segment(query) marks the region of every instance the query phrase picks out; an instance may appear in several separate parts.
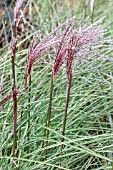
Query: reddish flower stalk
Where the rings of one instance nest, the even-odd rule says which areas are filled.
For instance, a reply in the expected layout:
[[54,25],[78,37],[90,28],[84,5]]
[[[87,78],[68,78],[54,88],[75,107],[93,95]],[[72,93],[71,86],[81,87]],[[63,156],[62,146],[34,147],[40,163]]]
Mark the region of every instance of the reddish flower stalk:
[[[75,31],[74,33],[72,28],[71,33],[73,34],[69,37],[68,38],[68,43],[66,47],[66,70],[67,80],[66,95],[66,102],[64,112],[63,122],[62,133],[63,137],[65,135],[66,121],[67,117],[67,113],[69,101],[70,92],[72,77],[72,66],[74,53],[73,46],[76,46],[77,42],[77,37],[75,35]],[[62,155],[62,150],[63,144],[61,143],[60,150],[60,155]],[[64,142],[64,138],[62,138],[61,142],[62,142]],[[60,167],[60,163],[59,161],[59,165]],[[60,170],[60,168],[58,169]],[[73,27],[74,29],[74,26]]]
[[[15,39],[14,40],[11,48],[12,52],[12,57],[11,55],[12,63],[12,85],[13,101],[13,119],[14,125],[13,140],[12,155],[13,156],[14,156],[16,147],[17,147],[17,138],[16,140],[17,135],[16,132],[17,134],[16,130],[17,116],[17,93],[16,89],[15,74],[15,55],[16,51],[17,37],[17,21],[19,17],[19,14],[20,10],[23,0],[17,0],[17,1],[14,11],[14,28],[13,26],[14,37]],[[14,166],[14,165],[15,164],[11,165]]]
[[[65,47],[67,42],[68,42],[69,33],[71,32],[73,27],[72,28],[72,23],[70,23],[68,27],[64,30],[61,41],[60,42],[57,50],[55,59],[53,68],[52,73],[51,83],[50,94],[50,98],[48,110],[47,115],[47,120],[46,124],[48,128],[50,125],[51,112],[52,106],[52,98],[54,83],[55,78],[58,71],[60,67],[61,67],[65,60],[66,51]],[[49,135],[49,130],[47,130],[47,135],[46,133],[47,140]]]
[[16,128],[17,114],[17,94],[16,89],[15,74],[15,57],[16,45],[17,41],[16,38],[13,42],[11,49],[12,49],[12,54],[11,58],[12,62],[12,86],[13,100],[13,121],[14,125],[12,126],[14,126],[13,139],[12,156],[14,156],[17,143],[16,145]]
[[[65,133],[66,122],[67,114],[68,107],[70,92],[71,85],[72,75],[72,69],[73,55],[73,50],[72,49],[73,43],[71,38],[71,41],[68,47],[67,52],[67,57],[66,70],[67,80],[66,95],[66,103],[64,113],[63,125],[62,130],[62,134],[64,137]],[[61,156],[62,154],[62,144],[61,146]],[[64,138],[62,138],[62,143],[64,140]]]
[[[16,6],[14,10],[14,26],[15,37],[16,39],[16,34],[17,28],[16,30],[17,25],[17,21],[19,18],[20,9],[22,5],[23,1],[24,0],[17,0]],[[29,89],[29,93],[28,100],[29,104],[28,115],[28,140],[29,142],[30,130],[30,90],[31,82],[31,78],[29,75],[29,85],[28,83]],[[30,76],[29,72],[31,71],[31,66],[33,61],[34,63],[34,59],[32,62],[32,58],[33,57],[29,56],[29,60],[30,62],[28,64],[29,70],[27,70],[27,71]],[[24,7],[24,11],[25,9],[28,5],[30,2],[30,0],[28,0],[28,2],[25,8]],[[26,79],[25,81],[25,91],[26,89]],[[29,152],[29,145],[28,147],[28,154]]]

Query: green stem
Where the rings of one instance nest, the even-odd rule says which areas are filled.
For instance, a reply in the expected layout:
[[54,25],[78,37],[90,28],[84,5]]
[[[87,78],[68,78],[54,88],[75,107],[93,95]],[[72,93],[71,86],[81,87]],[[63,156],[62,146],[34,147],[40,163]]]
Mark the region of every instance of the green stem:
[[[51,112],[52,104],[53,88],[54,86],[54,75],[52,70],[51,83],[50,92],[50,96],[49,105],[48,109],[46,121],[46,127],[49,127],[50,125]],[[49,130],[45,129],[44,130],[44,134],[47,140],[48,140],[49,134]],[[42,143],[42,148],[44,148],[45,146],[44,140]],[[46,149],[45,158],[46,160],[47,151]],[[48,145],[48,141],[46,141],[46,146]]]
[[[67,84],[66,91],[66,103],[64,113],[63,123],[62,132],[63,137],[65,134],[66,121],[67,117],[68,104],[69,102],[70,90],[72,78],[71,74],[70,76],[70,79]],[[62,155],[62,149],[63,145],[61,143],[61,145],[60,152],[61,150],[60,154]],[[64,138],[62,138],[62,142],[64,142]]]
[[16,140],[17,134],[16,130],[17,116],[17,95],[16,88],[15,73],[15,60],[16,46],[16,35],[17,37],[16,33],[16,29],[17,23],[18,22],[14,21],[14,25],[13,29],[15,41],[14,39],[15,42],[13,42],[12,50],[12,54],[11,58],[12,62],[12,86],[13,100],[13,129],[14,127],[13,136],[13,143],[12,152],[12,156],[15,156],[15,150],[17,147],[17,138]]
[[[64,113],[63,123],[62,132],[63,137],[65,134],[66,121],[67,117],[68,104],[69,102],[70,90],[71,84],[72,76],[70,76],[70,82],[67,83],[66,92],[66,103]],[[60,155],[62,155],[62,152],[63,144],[61,144],[60,149]],[[64,142],[64,138],[62,138],[61,142]],[[61,162],[59,162],[59,168],[61,166]],[[60,170],[60,168],[57,169]]]
[[[63,125],[62,130],[62,134],[64,137],[65,133],[66,121],[67,117],[67,113],[69,101],[70,92],[72,77],[72,68],[73,54],[72,47],[73,41],[73,37],[72,40],[70,43],[71,45],[69,49],[68,50],[68,54],[66,68],[67,80],[66,95],[66,103],[64,113]],[[60,152],[62,156],[62,143],[61,145],[61,152]],[[62,142],[64,142],[64,138],[62,138]]]
[[[53,71],[52,71],[51,84],[50,93],[50,97],[48,110],[47,117],[47,127],[51,126],[50,125],[51,114],[52,102],[53,93],[54,81]],[[49,135],[49,130],[47,130],[47,140]]]
[[[48,110],[47,115],[46,126],[49,127],[50,125],[51,112],[52,106],[52,99],[53,91],[54,83],[54,79],[53,70],[52,72],[51,82],[50,93],[50,97]],[[47,140],[49,135],[49,130],[47,130],[46,136]]]

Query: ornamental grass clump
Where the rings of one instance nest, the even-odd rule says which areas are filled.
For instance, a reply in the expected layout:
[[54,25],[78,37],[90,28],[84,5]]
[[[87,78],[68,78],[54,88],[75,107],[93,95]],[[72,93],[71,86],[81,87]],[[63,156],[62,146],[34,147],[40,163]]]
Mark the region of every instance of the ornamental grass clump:
[[[56,77],[59,70],[62,66],[62,64],[66,63],[66,75],[67,79],[66,96],[66,102],[64,110],[63,122],[62,129],[61,150],[61,156],[62,154],[62,148],[65,136],[66,123],[68,107],[70,94],[73,70],[73,65],[74,61],[78,59],[83,60],[95,60],[104,59],[103,53],[102,49],[103,45],[105,50],[107,45],[111,42],[110,41],[104,38],[104,34],[105,30],[104,31],[101,25],[101,24],[104,18],[103,18],[92,24],[88,26],[87,25],[87,19],[82,25],[81,23],[80,27],[78,23],[80,19],[76,20],[75,21],[75,17],[73,17],[66,21],[62,24],[57,27],[45,37],[43,37],[42,32],[43,28],[39,32],[33,39],[29,48],[28,59],[25,74],[25,92],[27,92],[26,89],[28,89],[28,102],[29,104],[28,109],[29,113],[28,118],[28,141],[30,136],[29,132],[30,126],[30,108],[31,94],[30,96],[31,90],[31,71],[34,63],[42,57],[45,52],[45,55],[47,51],[51,52],[51,48],[53,51],[54,61],[52,69],[52,75],[51,80],[50,93],[49,104],[47,113],[45,134],[46,138],[46,142],[47,140],[48,141],[49,133],[50,122],[51,118],[53,94],[55,82]],[[14,100],[14,94],[15,94],[17,98],[17,89],[16,92],[13,90],[11,95],[8,96],[0,102],[1,105],[12,98],[13,98],[13,102]],[[14,104],[17,109],[17,105],[18,104],[14,102]],[[15,15],[17,19],[17,17],[19,15]],[[12,50],[14,56],[14,50]],[[48,142],[47,141],[46,145],[48,144]],[[15,49],[16,51],[16,46]]]
[[[56,76],[58,71],[64,62],[66,64],[67,86],[66,91],[66,102],[64,112],[63,124],[62,133],[63,137],[65,134],[66,120],[67,116],[67,112],[69,100],[71,83],[72,79],[72,67],[74,60],[78,58],[81,59],[88,57],[88,60],[92,59],[92,56],[94,60],[95,59],[100,56],[101,56],[101,48],[108,40],[105,39],[103,35],[105,31],[102,29],[101,24],[103,20],[103,18],[92,24],[88,26],[87,25],[87,20],[77,28],[78,23],[78,19],[76,22],[75,20],[75,16],[56,28],[49,34],[47,36],[40,40],[41,31],[37,36],[37,37],[33,38],[30,48],[29,52],[28,63],[26,69],[25,90],[26,88],[27,81],[30,75],[32,66],[36,60],[40,59],[42,57],[41,53],[44,51],[48,50],[52,47],[55,47],[56,49],[54,62],[52,70],[52,74],[50,92],[50,98],[48,110],[47,114],[46,125],[48,128],[50,125],[51,113],[52,103],[53,89]],[[49,135],[49,130],[45,130],[45,133],[47,140]],[[62,143],[64,140],[64,138],[62,138]],[[62,151],[62,147],[61,145],[61,149]]]

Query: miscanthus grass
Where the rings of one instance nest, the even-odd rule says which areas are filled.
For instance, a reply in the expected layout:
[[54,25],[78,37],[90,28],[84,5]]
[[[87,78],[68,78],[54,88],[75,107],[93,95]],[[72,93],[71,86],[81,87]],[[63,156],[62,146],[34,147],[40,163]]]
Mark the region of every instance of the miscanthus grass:
[[[105,38],[106,31],[102,27],[103,18],[97,21],[92,24],[88,24],[88,18],[81,25],[80,22],[81,18],[72,17],[51,31],[51,32],[44,36],[43,33],[47,25],[47,23],[38,31],[37,35],[33,37],[28,50],[28,57],[27,64],[23,63],[24,67],[20,68],[22,58],[15,64],[15,54],[18,56],[17,50],[18,42],[16,35],[11,47],[12,57],[12,92],[2,100],[0,102],[2,113],[7,106],[9,114],[12,109],[11,106],[11,99],[13,99],[13,106],[14,124],[13,133],[11,130],[12,123],[7,113],[4,113],[3,117],[8,117],[7,121],[3,124],[3,128],[7,129],[9,126],[9,130],[4,138],[1,148],[2,148],[1,158],[6,160],[7,164],[9,159],[13,160],[13,167],[26,168],[23,162],[27,162],[29,167],[27,168],[38,169],[36,168],[45,169],[75,169],[73,168],[82,169],[93,168],[93,167],[97,168],[96,162],[104,169],[109,162],[108,169],[112,160],[112,135],[111,131],[112,125],[112,121],[111,108],[109,113],[106,112],[112,104],[111,99],[110,88],[112,84],[110,80],[113,76],[108,73],[112,65],[108,63],[113,60],[108,54],[112,52],[112,42],[109,38]],[[18,19],[22,1],[19,1],[15,9],[15,18]],[[10,151],[12,142],[12,133],[13,135],[13,147],[12,156]],[[16,74],[17,78],[15,81],[15,65],[19,70]],[[94,7],[94,3],[91,9],[93,19]],[[14,29],[16,33],[17,20]],[[18,149],[15,142],[19,142]],[[20,114],[17,116],[17,109]],[[19,78],[22,81],[18,83]],[[109,131],[109,134],[103,133]],[[17,138],[17,131],[19,137]],[[24,78],[22,79],[22,73]],[[98,115],[97,118],[96,111]]]
[[[94,23],[89,26],[86,25],[88,24],[82,24],[80,27],[76,28],[77,26],[77,20],[75,23],[75,18],[71,18],[68,22],[67,26],[66,27],[66,22],[58,27],[45,37],[36,45],[39,35],[35,38],[33,40],[30,49],[29,57],[27,66],[26,71],[26,76],[25,87],[28,78],[30,75],[32,66],[36,60],[40,59],[42,57],[41,53],[47,50],[51,47],[55,46],[56,48],[55,60],[53,65],[51,83],[50,94],[50,98],[48,110],[47,114],[46,125],[49,129],[50,125],[51,113],[52,105],[52,101],[54,82],[58,71],[64,62],[66,65],[67,84],[66,91],[66,106],[65,104],[63,123],[62,133],[63,137],[65,134],[66,120],[69,101],[71,83],[72,79],[72,67],[73,61],[77,58],[75,57],[80,57],[82,61],[84,58],[82,59],[83,56],[87,56],[87,59],[90,60],[94,57],[94,59],[98,59],[102,57],[104,60],[104,56],[101,53],[101,48],[107,46],[104,44],[109,44],[110,40],[105,39],[103,35],[105,31],[102,29],[101,25],[102,19]],[[47,131],[44,131],[48,141],[49,132],[49,130],[48,129]],[[58,30],[65,26],[65,28],[63,28],[59,33]],[[61,156],[62,154],[62,143],[61,145]],[[64,142],[64,138],[62,138],[62,142]],[[47,145],[48,142],[45,144]]]

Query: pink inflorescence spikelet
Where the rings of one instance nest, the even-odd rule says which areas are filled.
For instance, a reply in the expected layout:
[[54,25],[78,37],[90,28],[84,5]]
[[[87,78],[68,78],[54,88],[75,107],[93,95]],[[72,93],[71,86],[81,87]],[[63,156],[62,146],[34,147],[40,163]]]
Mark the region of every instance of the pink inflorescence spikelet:
[[54,64],[53,71],[53,75],[55,78],[58,71],[62,64],[63,64],[66,53],[66,48],[65,47],[67,46],[68,38],[70,36],[68,36],[71,25],[71,23],[69,26],[65,31],[62,38],[57,50]]
[[[95,45],[96,49],[96,50],[101,47],[97,45],[102,45],[106,40],[104,42],[104,38],[103,35],[104,31],[100,25],[99,25],[102,21],[102,19],[92,24],[87,27],[87,26],[83,24],[78,28],[76,30],[75,26],[77,25],[72,23],[68,28],[67,27],[63,33],[63,35],[60,44],[58,45],[58,49],[55,57],[54,68],[53,66],[54,77],[55,77],[59,69],[63,63],[64,62],[69,60],[70,53],[74,56],[83,56],[83,52],[86,56],[89,54],[89,50],[91,54],[91,47],[95,48],[94,47]],[[70,62],[72,62],[71,60],[73,60],[73,56],[72,58],[71,56]],[[93,52],[95,51],[94,49]]]
[[21,6],[22,6],[23,0],[17,0],[16,5],[14,11],[14,20],[16,21],[18,19]]
[[63,35],[65,31],[66,30],[64,30],[60,32],[59,30],[63,29],[64,26],[67,26],[65,25],[69,23],[73,20],[74,20],[75,17],[74,17],[70,18],[70,19],[66,21],[62,24],[57,27],[40,41],[37,46],[37,41],[40,40],[40,34],[42,32],[39,32],[39,34],[34,38],[33,39],[31,43],[29,51],[28,62],[26,70],[26,77],[28,78],[30,74],[32,65],[33,65],[33,63],[41,57],[41,54],[42,52],[47,50],[52,47],[57,46],[58,46],[59,43],[60,45],[61,40],[64,35]]
[[[41,57],[41,53],[51,48],[52,47],[56,47],[56,52],[53,69],[53,74],[54,78],[55,78],[58,71],[62,64],[67,61],[68,57],[68,51],[71,51],[72,49],[72,55],[77,57],[78,56],[79,57],[84,54],[87,55],[89,54],[89,51],[91,51],[91,47],[94,48],[94,45],[98,50],[100,44],[103,45],[106,41],[103,36],[104,32],[104,31],[101,26],[101,21],[102,23],[103,18],[92,24],[88,26],[87,27],[86,22],[83,24],[81,24],[77,29],[77,25],[78,21],[75,21],[75,17],[72,18],[60,25],[51,32],[46,36],[42,39],[40,41],[40,34],[35,38],[32,41],[29,52],[28,62],[26,70],[26,81],[30,74],[32,66],[35,61]],[[38,39],[39,43],[37,45],[37,41]],[[71,48],[70,50],[68,49]]]

